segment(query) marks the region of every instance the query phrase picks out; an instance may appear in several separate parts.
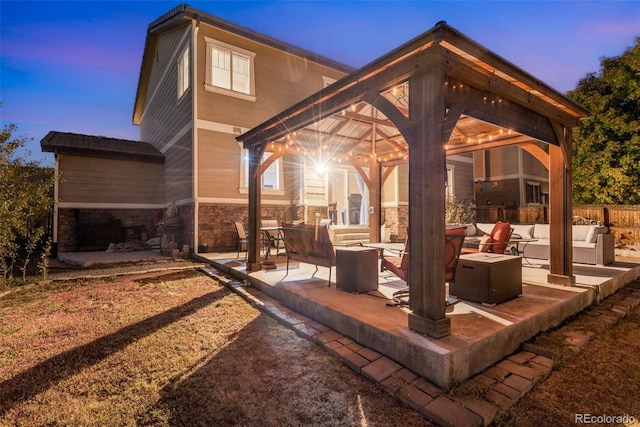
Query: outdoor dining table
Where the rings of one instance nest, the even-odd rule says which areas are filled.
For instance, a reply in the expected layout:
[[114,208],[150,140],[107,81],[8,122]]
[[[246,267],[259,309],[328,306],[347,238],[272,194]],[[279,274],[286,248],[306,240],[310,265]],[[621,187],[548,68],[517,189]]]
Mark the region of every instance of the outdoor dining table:
[[[394,256],[398,256],[405,248],[405,243],[379,243],[366,243],[361,246],[378,249],[379,253],[379,258],[382,259],[384,254],[385,250],[389,251]],[[381,263],[380,272],[384,271]]]

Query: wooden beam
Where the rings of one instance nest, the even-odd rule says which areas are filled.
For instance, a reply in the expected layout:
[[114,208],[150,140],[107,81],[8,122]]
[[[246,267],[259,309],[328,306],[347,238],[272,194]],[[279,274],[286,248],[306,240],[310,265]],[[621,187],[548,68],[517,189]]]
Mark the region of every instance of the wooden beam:
[[570,114],[566,111],[529,93],[516,85],[501,78],[497,75],[486,70],[478,68],[472,62],[457,55],[451,52],[444,51],[443,55],[446,65],[446,74],[450,77],[479,89],[487,91],[542,115],[559,121],[564,124],[570,126],[577,126],[580,118]]
[[537,145],[531,142],[532,143],[526,143],[520,144],[520,147],[526,151],[539,161],[540,163],[544,165],[547,170],[551,169],[550,168],[550,163],[549,154]]
[[439,64],[433,64],[427,71],[412,77],[410,81],[410,118],[415,128],[416,140],[408,140],[410,149],[409,162],[409,226],[410,234],[409,245],[410,261],[407,280],[410,291],[410,300],[409,328],[436,338],[443,337],[451,333],[451,320],[445,316],[446,305],[444,241],[445,237],[444,194],[444,183],[446,175],[444,143],[442,129],[445,119],[444,74]]
[[369,182],[368,186],[369,192],[369,206],[373,208],[373,212],[369,212],[369,228],[370,240],[373,242],[380,242],[381,240],[380,232],[381,224],[381,208],[382,204],[381,191],[381,166],[376,162],[375,162],[369,166]]
[[260,145],[249,148],[249,177],[248,200],[248,231],[249,235],[247,271],[256,271],[261,270],[260,254],[261,238],[260,222],[259,213],[261,209],[261,174],[259,173],[261,161],[263,157],[265,149],[265,145]]
[[573,276],[572,251],[572,212],[570,171],[567,167],[561,147],[549,145],[550,155],[550,204],[549,208],[550,230],[550,252],[548,282],[554,284],[558,284],[571,286],[575,284],[575,276]]

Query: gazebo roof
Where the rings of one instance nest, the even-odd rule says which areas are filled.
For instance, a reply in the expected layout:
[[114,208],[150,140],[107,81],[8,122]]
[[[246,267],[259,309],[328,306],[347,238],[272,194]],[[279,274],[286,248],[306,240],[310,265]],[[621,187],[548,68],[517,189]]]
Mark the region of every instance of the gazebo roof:
[[[540,126],[538,122],[552,120],[572,128],[588,114],[587,110],[531,75],[470,39],[441,21],[430,30],[320,91],[305,99],[237,138],[248,148],[257,144],[267,144],[266,151],[309,152],[325,152],[333,161],[355,163],[368,163],[372,158],[383,164],[391,162],[406,161],[408,146],[397,124],[409,118],[409,87],[408,78],[426,67],[439,67],[446,79],[451,101],[459,97],[471,96],[471,87],[475,97],[460,114],[446,145],[447,154],[451,154],[526,142],[539,141],[559,145],[551,126],[546,123]],[[479,103],[492,105],[505,111],[517,111],[506,120],[487,113]]]

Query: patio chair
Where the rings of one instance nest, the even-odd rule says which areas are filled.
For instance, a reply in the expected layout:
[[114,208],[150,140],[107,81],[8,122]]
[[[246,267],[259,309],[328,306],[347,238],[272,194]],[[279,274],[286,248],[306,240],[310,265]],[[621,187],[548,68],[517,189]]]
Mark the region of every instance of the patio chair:
[[[445,232],[445,283],[453,283],[455,280],[455,276],[458,262],[465,237],[466,226],[447,229]],[[382,257],[382,268],[392,272],[402,280],[406,282],[407,278],[409,263],[408,236],[405,242],[405,249],[400,256],[394,257]],[[406,287],[393,293],[392,298],[394,301],[394,305],[408,305],[409,299],[409,288]]]
[[498,254],[504,254],[511,237],[513,230],[509,222],[498,221],[494,226],[490,234],[486,234],[481,238],[477,248],[463,248],[462,251],[463,254],[483,252],[490,252]]
[[239,258],[239,254],[241,250],[245,250],[245,260],[246,262],[248,251],[248,235],[244,226],[243,222],[232,220],[233,224],[234,224],[238,241],[238,247],[237,258]]
[[271,248],[276,246],[276,256],[280,256],[280,244],[283,243],[284,245],[284,239],[280,228],[277,220],[271,219],[261,219],[261,228],[269,228],[269,230],[262,230],[263,240],[263,245],[265,249],[266,253],[265,258],[268,258],[271,254]]

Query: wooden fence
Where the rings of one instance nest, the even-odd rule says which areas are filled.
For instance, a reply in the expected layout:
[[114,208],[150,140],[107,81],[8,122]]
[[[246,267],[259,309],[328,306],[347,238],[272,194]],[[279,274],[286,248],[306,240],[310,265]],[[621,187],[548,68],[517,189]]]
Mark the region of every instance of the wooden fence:
[[[583,206],[573,206],[573,216],[603,223],[608,226],[612,234],[614,234],[616,247],[640,246],[640,206],[636,205],[625,206],[609,205],[585,205]],[[494,222],[500,220],[518,224],[548,223],[548,206],[516,207],[490,207],[479,207],[477,211],[477,222]]]

